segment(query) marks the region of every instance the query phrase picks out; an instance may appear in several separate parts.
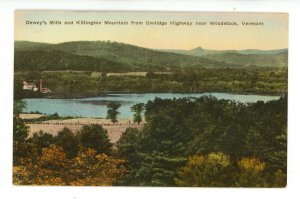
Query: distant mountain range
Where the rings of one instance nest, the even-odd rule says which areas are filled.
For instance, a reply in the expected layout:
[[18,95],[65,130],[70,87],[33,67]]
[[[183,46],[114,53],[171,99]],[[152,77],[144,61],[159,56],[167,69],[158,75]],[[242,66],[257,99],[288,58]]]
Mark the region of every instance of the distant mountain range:
[[198,56],[203,56],[217,54],[236,53],[240,54],[249,55],[251,54],[256,55],[273,55],[285,52],[287,52],[287,49],[285,48],[286,49],[267,50],[252,49],[240,50],[215,50],[205,49],[201,47],[199,47],[189,50],[171,50],[173,49],[167,50],[160,50],[166,52],[171,52],[183,54]]
[[214,50],[204,49],[200,47],[190,50],[161,50],[167,52],[171,52],[181,54],[190,55],[207,58],[215,60],[222,61],[229,63],[235,63],[245,65],[247,66],[252,65],[262,66],[277,67],[286,67],[288,64],[288,49],[264,50],[255,49],[237,50]]
[[201,48],[197,48],[190,50],[164,50],[150,49],[122,43],[102,41],[78,41],[55,44],[41,43],[25,41],[15,41],[15,70],[75,70],[119,72],[128,71],[137,71],[146,70],[150,68],[165,69],[175,67],[237,67],[252,66],[263,67],[267,66],[276,67],[286,67],[288,64],[288,49],[270,50],[266,51],[253,49],[238,51],[227,51],[209,50]]

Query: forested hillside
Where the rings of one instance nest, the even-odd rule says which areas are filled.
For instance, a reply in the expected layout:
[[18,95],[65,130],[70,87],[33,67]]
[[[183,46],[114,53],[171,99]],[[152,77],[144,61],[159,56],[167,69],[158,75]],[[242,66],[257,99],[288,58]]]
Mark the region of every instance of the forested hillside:
[[116,61],[103,58],[97,58],[89,56],[80,55],[76,55],[59,51],[34,50],[30,51],[15,51],[15,71],[40,71],[51,70],[49,71],[58,70],[64,70],[87,71],[102,71],[104,72],[109,71],[113,71],[117,72],[122,71],[131,71],[134,69],[130,65]]
[[[25,42],[24,41],[20,42],[16,41],[15,44],[15,70],[64,70],[69,69],[76,70],[105,71],[109,70],[110,72],[123,71],[144,71],[148,68],[156,68],[159,70],[167,70],[176,67],[190,67],[194,66],[201,67],[240,67],[243,65],[224,62],[201,57],[168,52],[164,52],[116,42],[94,41],[83,41],[54,44],[49,44]],[[128,67],[122,68],[120,65]]]

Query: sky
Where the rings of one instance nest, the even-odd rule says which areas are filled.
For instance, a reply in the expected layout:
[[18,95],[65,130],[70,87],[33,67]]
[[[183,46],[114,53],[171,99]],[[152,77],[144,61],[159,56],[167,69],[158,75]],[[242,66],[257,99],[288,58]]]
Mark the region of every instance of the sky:
[[[169,12],[107,12],[75,11],[17,10],[15,13],[15,41],[29,41],[51,43],[58,43],[72,41],[84,41],[107,40],[121,42],[148,48],[157,49],[179,49],[188,50],[199,47],[207,49],[224,50],[259,49],[265,50],[274,49],[288,48],[288,14],[284,13],[266,13],[208,12],[181,13]],[[222,22],[237,22],[239,26],[230,26],[228,25],[212,26],[208,24],[213,21]],[[76,25],[77,20],[88,21],[101,21],[102,25]],[[127,21],[130,25],[104,25],[103,21]],[[193,26],[183,26],[169,25],[172,21],[183,22],[191,22]],[[241,22],[263,22],[263,26],[243,26]],[[146,21],[151,22],[161,21],[166,22],[168,25],[146,25]],[[48,25],[34,25],[25,23],[38,21],[45,21]],[[61,21],[62,25],[50,25],[48,21],[54,21],[56,20]],[[131,21],[138,21],[143,22],[143,25],[132,25]],[[74,21],[72,25],[65,25],[64,21]],[[196,22],[206,22],[206,25],[195,25]]]

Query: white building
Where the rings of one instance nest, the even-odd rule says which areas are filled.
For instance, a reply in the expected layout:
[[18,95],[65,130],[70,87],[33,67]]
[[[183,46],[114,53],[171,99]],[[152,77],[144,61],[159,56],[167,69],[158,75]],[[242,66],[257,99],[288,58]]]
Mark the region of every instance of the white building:
[[38,88],[35,83],[27,83],[25,80],[23,83],[23,90],[31,90],[36,92],[37,90],[38,92]]

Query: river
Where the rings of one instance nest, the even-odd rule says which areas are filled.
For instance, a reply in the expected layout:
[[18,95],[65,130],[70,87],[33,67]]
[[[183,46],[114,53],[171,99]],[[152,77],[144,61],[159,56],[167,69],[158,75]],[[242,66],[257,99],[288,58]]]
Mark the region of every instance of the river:
[[27,112],[34,112],[38,111],[44,114],[52,114],[57,113],[61,116],[67,116],[90,117],[105,118],[107,111],[107,105],[111,102],[116,102],[122,104],[118,111],[120,112],[119,118],[132,118],[132,113],[130,107],[137,103],[147,103],[148,100],[153,100],[157,97],[164,99],[180,98],[185,97],[200,97],[206,95],[210,95],[214,96],[218,99],[223,99],[232,100],[244,103],[249,103],[253,102],[262,101],[266,102],[272,100],[276,100],[280,98],[280,96],[254,95],[250,94],[248,95],[242,94],[220,93],[193,93],[189,94],[169,93],[146,93],[142,94],[108,94],[98,97],[78,99],[54,99],[40,98],[24,99],[27,105],[24,111]]

